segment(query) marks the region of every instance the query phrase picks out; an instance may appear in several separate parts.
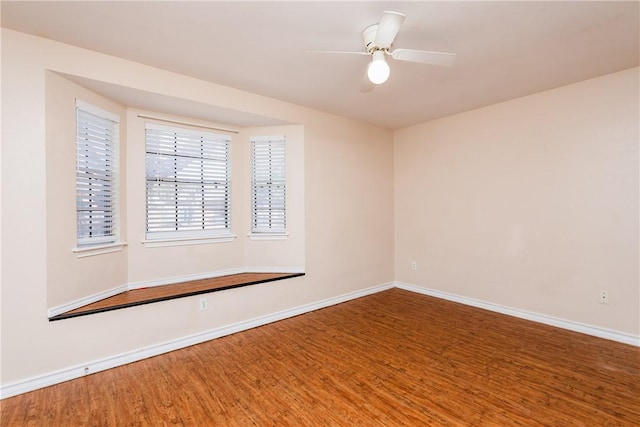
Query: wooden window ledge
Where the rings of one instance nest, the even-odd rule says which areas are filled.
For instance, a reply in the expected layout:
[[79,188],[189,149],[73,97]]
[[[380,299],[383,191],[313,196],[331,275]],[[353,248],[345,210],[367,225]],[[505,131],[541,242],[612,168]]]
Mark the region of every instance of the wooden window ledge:
[[84,306],[49,318],[50,321],[66,319],[136,306],[146,304],[219,291],[303,276],[306,273],[241,273],[237,274],[177,283],[173,284],[129,290],[124,292]]

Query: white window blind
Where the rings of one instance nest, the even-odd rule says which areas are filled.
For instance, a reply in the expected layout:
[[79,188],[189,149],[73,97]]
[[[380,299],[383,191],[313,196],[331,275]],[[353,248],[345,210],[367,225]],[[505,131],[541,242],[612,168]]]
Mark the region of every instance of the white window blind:
[[214,133],[153,124],[146,124],[146,239],[203,237],[230,233],[230,182],[229,178],[230,148],[230,137]]
[[119,119],[116,115],[99,109],[77,99],[76,104],[76,200],[77,222],[77,246],[112,243],[117,240],[116,206],[117,202],[118,145]]
[[285,136],[281,136],[255,137],[251,139],[252,149],[252,233],[286,233],[286,186],[285,163]]

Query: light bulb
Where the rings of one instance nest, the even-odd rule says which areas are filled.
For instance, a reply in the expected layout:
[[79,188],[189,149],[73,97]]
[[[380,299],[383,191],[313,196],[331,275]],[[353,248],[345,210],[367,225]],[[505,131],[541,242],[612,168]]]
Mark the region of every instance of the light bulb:
[[367,70],[367,75],[370,81],[375,84],[381,84],[385,82],[388,78],[390,74],[390,67],[386,62],[384,58],[384,51],[377,51],[373,53],[373,57],[372,62],[368,65]]

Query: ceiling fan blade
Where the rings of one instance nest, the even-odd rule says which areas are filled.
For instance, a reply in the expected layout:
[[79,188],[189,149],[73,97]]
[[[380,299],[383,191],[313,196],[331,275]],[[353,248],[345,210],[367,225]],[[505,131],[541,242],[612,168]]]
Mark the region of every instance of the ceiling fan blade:
[[391,54],[392,58],[401,61],[415,62],[434,65],[449,66],[453,65],[456,59],[456,54],[450,53],[426,51],[409,49],[395,49]]
[[305,51],[305,53],[311,53],[332,54],[345,54],[364,55],[371,55],[370,53],[366,52],[345,51]]
[[385,11],[379,23],[375,39],[375,45],[380,48],[385,49],[390,48],[405,18],[404,14],[397,12],[389,11]]

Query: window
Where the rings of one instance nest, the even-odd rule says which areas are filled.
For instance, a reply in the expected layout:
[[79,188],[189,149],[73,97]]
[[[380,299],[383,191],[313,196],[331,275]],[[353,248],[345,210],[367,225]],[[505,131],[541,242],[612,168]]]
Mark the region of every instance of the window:
[[146,239],[159,239],[201,238],[222,235],[230,235],[230,184],[229,180],[230,138],[225,135],[220,135],[208,132],[150,124],[146,124]]
[[119,123],[119,117],[111,113],[98,109],[77,99],[76,104],[76,200],[77,222],[77,243],[79,247],[92,245],[115,243],[118,239],[117,232],[118,145]]
[[252,233],[263,233],[284,234],[286,230],[286,194],[285,159],[285,137],[281,135],[269,137],[255,137],[251,139],[252,149]]

